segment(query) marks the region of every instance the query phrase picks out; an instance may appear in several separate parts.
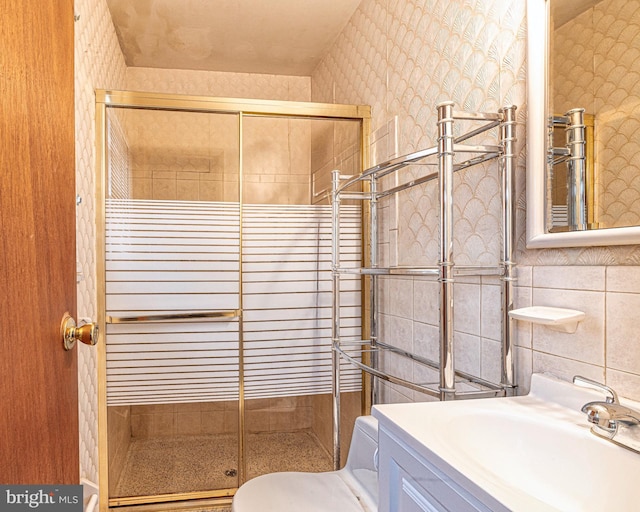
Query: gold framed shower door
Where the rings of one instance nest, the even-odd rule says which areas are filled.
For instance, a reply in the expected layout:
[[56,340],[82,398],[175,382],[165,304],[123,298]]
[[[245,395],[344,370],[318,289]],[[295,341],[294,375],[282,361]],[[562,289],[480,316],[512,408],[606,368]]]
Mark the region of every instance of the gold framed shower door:
[[[319,103],[230,98],[113,90],[96,90],[96,228],[97,312],[98,326],[106,333],[106,321],[105,248],[107,156],[107,108],[112,107],[173,111],[237,114],[239,118],[239,193],[240,215],[242,219],[243,162],[242,158],[243,116],[259,116],[358,121],[360,125],[360,145],[361,169],[369,168],[369,141],[371,110],[369,106]],[[103,342],[97,346],[98,398],[98,440],[100,489],[109,490],[108,457],[106,346]],[[112,498],[104,491],[100,496],[100,511],[106,512],[109,507],[139,505],[177,501],[221,499],[221,503],[228,502],[237,488],[174,494]],[[239,450],[238,486],[244,482],[246,475],[244,390],[243,381],[242,291],[240,291],[239,326],[239,402],[238,419]],[[368,410],[370,406],[370,380],[363,375],[362,392],[362,411]],[[362,316],[368,314],[368,286],[363,282],[362,291]],[[362,321],[363,339],[368,337],[368,322]],[[368,247],[367,229],[363,229],[363,248]],[[363,259],[368,259],[367,252],[363,250]],[[240,270],[240,281],[242,284],[242,264]]]

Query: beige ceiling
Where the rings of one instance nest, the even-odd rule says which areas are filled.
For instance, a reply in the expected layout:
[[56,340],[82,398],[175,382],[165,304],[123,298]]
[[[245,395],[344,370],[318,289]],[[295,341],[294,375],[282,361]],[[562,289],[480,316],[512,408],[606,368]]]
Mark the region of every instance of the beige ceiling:
[[126,63],[130,66],[277,74],[307,76],[311,74],[332,43],[351,17],[361,0],[107,0]]

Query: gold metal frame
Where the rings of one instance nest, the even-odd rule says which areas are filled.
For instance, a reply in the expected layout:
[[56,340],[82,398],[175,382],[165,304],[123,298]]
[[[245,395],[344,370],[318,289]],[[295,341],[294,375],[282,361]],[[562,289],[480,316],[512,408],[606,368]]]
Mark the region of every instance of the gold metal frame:
[[[189,501],[173,502],[170,504],[172,512],[184,511],[186,512],[205,509],[210,510],[215,510],[221,507],[228,509],[232,503],[232,497],[224,498],[201,499],[197,500],[191,499]],[[167,512],[167,503],[154,503],[152,504],[126,505],[122,505],[117,508],[118,512]]]
[[159,495],[113,498],[109,499],[108,505],[112,507],[146,505],[161,505],[161,510],[166,510],[166,505],[162,505],[168,503],[189,500],[209,500],[213,499],[223,504],[232,498],[237,488],[231,488],[213,491],[199,491],[184,493],[163,494]]
[[126,91],[96,90],[96,103],[112,107],[120,107],[188,111],[199,111],[215,113],[241,113],[245,115],[342,119],[349,119],[363,121],[370,120],[370,107],[363,105],[355,105],[251,99],[229,98],[218,98],[214,97]]
[[[361,158],[362,169],[369,168],[369,140],[371,117],[370,106],[320,103],[229,98],[111,90],[96,90],[96,248],[97,316],[99,328],[106,332],[105,240],[105,185],[107,160],[106,137],[106,108],[113,107],[219,113],[236,113],[239,117],[239,169],[240,237],[242,237],[242,203],[243,173],[242,160],[243,116],[253,116],[352,120],[360,122]],[[119,498],[109,499],[107,412],[106,387],[106,343],[97,345],[98,402],[99,487],[104,490],[100,494],[100,512],[107,512],[110,506],[129,506],[189,500],[220,499],[232,497],[237,488],[200,492]],[[238,314],[240,326],[239,359],[239,461],[238,485],[243,484],[246,474],[243,368],[242,359],[242,289],[240,289],[240,300]],[[368,411],[371,405],[369,380],[363,375],[362,403],[364,411]],[[368,311],[369,298],[363,282],[362,327],[366,329],[364,318]],[[365,238],[363,245],[363,252],[370,242]],[[240,265],[240,283],[242,283],[242,266]],[[363,234],[368,230],[363,225]]]
[[244,221],[243,210],[243,177],[244,173],[243,160],[243,113],[240,111],[238,122],[238,135],[239,141],[238,145],[239,153],[238,157],[239,173],[238,185],[239,217],[239,293],[238,300],[240,315],[239,314],[238,359],[238,468],[237,482],[239,487],[243,481],[244,483],[247,474],[246,455],[245,410],[244,367],[244,315],[242,312],[244,311],[243,246],[243,225]]

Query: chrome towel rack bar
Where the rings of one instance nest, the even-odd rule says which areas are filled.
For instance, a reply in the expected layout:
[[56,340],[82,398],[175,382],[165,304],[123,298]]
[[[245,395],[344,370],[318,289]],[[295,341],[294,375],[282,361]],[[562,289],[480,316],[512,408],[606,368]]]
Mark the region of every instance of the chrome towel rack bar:
[[[482,145],[470,146],[459,144],[462,142],[498,126],[503,122],[502,113],[472,113],[453,111],[453,118],[457,120],[468,120],[483,121],[487,123],[453,139],[454,151],[459,152],[488,153],[487,159],[495,158],[501,151],[500,146],[486,146]],[[358,182],[372,176],[377,180],[406,166],[417,164],[422,160],[438,154],[438,146],[430,148],[418,151],[383,162],[363,171],[359,176],[340,176],[340,180],[349,179],[338,188],[338,193]],[[454,167],[464,168],[479,163],[476,159],[472,159],[467,162],[463,162]],[[439,175],[436,171],[429,179],[435,179]],[[436,166],[436,162],[424,164]]]
[[[430,276],[438,276],[440,272],[439,267],[411,267],[398,266],[394,267],[362,268],[342,268],[336,269],[336,273],[351,275],[355,274],[364,275],[397,275]],[[457,265],[454,270],[454,276],[502,276],[504,273],[502,266],[485,266],[471,265],[467,266]]]
[[[440,399],[440,393],[437,388],[438,384],[430,382],[421,383],[407,380],[370,366],[362,362],[362,355],[366,353],[380,355],[386,352],[400,355],[433,370],[439,370],[439,363],[386,343],[378,341],[376,343],[348,342],[342,342],[340,347],[336,349],[342,357],[364,371],[384,380],[425,394]],[[462,371],[456,369],[455,373],[459,382],[464,382],[475,389],[465,392],[465,397],[469,398],[471,394],[473,398],[486,397],[496,397],[504,394],[502,389],[496,387],[494,383]],[[357,354],[361,356],[358,358],[353,356]]]

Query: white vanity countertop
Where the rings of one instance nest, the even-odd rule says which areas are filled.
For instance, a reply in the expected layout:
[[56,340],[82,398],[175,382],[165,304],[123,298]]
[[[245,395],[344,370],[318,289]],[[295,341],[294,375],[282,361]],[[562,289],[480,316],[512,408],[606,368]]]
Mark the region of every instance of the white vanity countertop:
[[640,469],[640,455],[615,445],[590,433],[590,425],[580,409],[586,402],[604,399],[603,394],[543,375],[533,375],[530,395],[521,397],[384,405],[374,406],[372,413],[383,427],[394,433],[411,449],[428,460],[453,469],[451,477],[461,474],[510,509],[519,512],[566,511],[590,511],[602,509],[628,510],[629,503],[640,503],[640,486],[636,482]]

